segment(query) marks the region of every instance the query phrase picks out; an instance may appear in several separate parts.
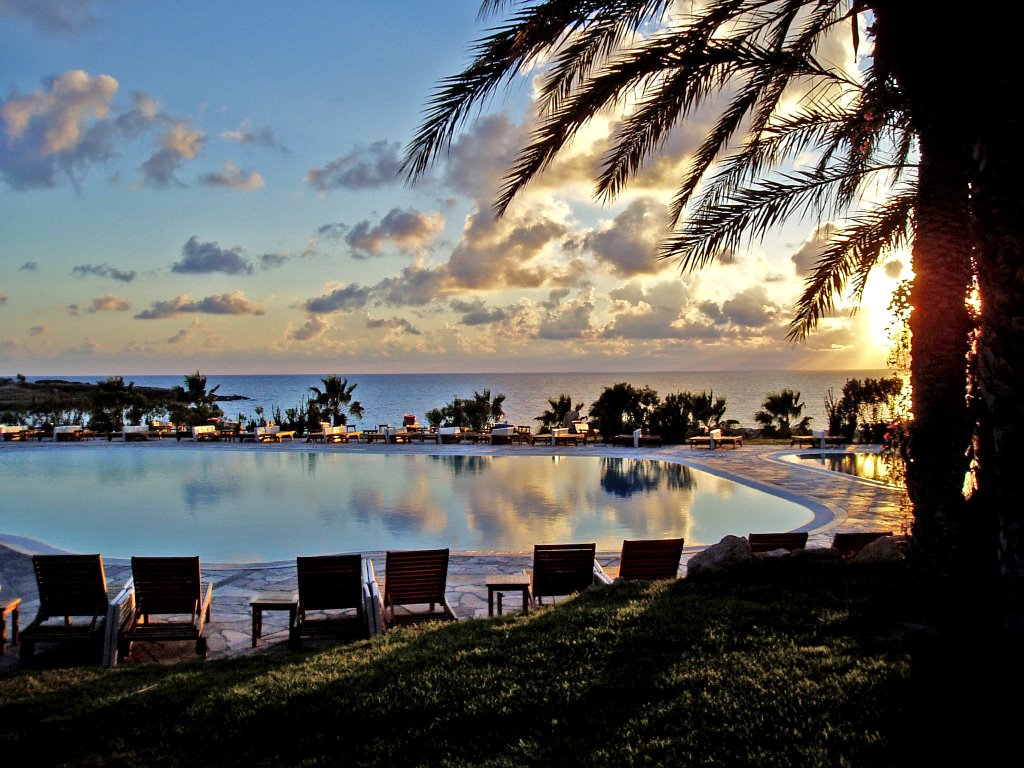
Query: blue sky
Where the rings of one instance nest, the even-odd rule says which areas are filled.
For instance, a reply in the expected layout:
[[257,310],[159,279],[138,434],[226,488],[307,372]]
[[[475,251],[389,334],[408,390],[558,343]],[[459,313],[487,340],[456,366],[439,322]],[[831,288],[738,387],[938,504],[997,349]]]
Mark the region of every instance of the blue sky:
[[594,203],[589,179],[610,121],[600,121],[497,222],[489,211],[504,169],[528,130],[532,83],[526,78],[459,135],[448,156],[414,187],[404,185],[396,170],[433,87],[467,63],[470,44],[487,31],[473,2],[130,2],[126,0],[0,0],[0,48],[5,52],[0,110],[0,374],[327,372],[860,368],[884,366],[884,305],[903,264],[896,259],[870,283],[865,308],[855,317],[842,310],[805,344],[793,347],[784,337],[793,302],[817,246],[814,222],[802,222],[695,275],[653,258],[674,184],[701,135],[700,121],[676,132],[659,162],[611,206]]

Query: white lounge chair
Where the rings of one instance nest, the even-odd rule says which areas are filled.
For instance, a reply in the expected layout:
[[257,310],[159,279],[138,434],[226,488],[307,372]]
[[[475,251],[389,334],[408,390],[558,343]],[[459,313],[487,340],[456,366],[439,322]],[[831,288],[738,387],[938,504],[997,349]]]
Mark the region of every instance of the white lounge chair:
[[192,436],[195,441],[217,441],[218,437],[216,427],[213,425],[200,425],[192,427]]
[[65,440],[80,440],[82,436],[83,428],[79,423],[75,425],[67,425],[55,426],[53,432],[53,442]]

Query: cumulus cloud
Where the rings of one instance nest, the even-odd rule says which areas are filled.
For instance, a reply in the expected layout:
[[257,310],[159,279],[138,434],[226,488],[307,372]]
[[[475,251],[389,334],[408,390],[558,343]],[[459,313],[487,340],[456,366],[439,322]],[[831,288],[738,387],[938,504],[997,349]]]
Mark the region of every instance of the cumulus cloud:
[[314,315],[310,315],[302,326],[288,334],[289,339],[297,341],[308,341],[321,338],[330,328],[330,324],[319,316]]
[[128,283],[132,282],[135,278],[137,274],[135,270],[122,270],[104,263],[99,265],[88,264],[78,265],[72,269],[72,275],[79,278],[83,278],[87,276],[94,276],[106,278]]
[[810,236],[790,258],[794,265],[797,276],[806,277],[814,267],[835,231],[835,226],[829,222],[816,227]]
[[7,303],[9,298],[8,294],[0,292],[0,305],[6,304]]
[[140,166],[144,184],[160,188],[175,186],[184,186],[176,175],[186,161],[194,159],[202,149],[205,141],[205,133],[191,128],[185,121],[177,121],[168,126],[160,137],[160,148],[155,152]]
[[306,311],[313,314],[325,314],[340,311],[364,308],[371,298],[371,289],[352,283],[347,286],[333,290],[329,293],[307,300],[303,306]]
[[37,272],[39,268],[37,262],[33,261],[28,261],[21,266],[18,271],[33,272]]
[[261,269],[266,270],[277,268],[282,266],[290,260],[289,254],[267,253],[260,256],[259,262]]
[[108,294],[104,296],[92,299],[91,305],[87,311],[91,313],[114,311],[129,311],[131,308],[131,303],[129,299]]
[[[444,227],[444,217],[439,211],[430,215],[414,209],[393,208],[375,225],[370,220],[362,220],[350,228],[344,236],[344,240],[353,250],[353,257],[360,258],[381,254],[385,245],[390,242],[400,251],[406,253],[417,253],[429,247]],[[338,225],[324,225],[319,231],[333,236]]]
[[900,260],[896,259],[892,259],[884,265],[884,271],[887,276],[892,279],[898,279],[903,272],[904,266]]
[[689,304],[689,297],[684,285],[677,280],[668,280],[653,285],[645,289],[635,284],[630,284],[610,293],[617,304],[613,310],[614,320],[602,330],[602,337],[609,338],[642,340],[679,339],[707,339],[716,338],[722,334],[712,324],[688,321],[684,314]]
[[368,317],[366,324],[368,328],[382,328],[412,335],[421,335],[421,332],[417,329],[407,320],[403,318],[395,317],[388,319]]
[[103,4],[104,0],[20,0],[0,0],[0,15],[23,19],[29,22],[40,32],[52,34],[75,35],[94,23],[96,18],[93,12],[94,7]]
[[181,295],[171,300],[153,302],[149,309],[144,310],[135,315],[135,319],[157,319],[170,318],[189,313],[198,313],[222,315],[263,315],[264,311],[258,304],[246,298],[242,291],[233,291],[227,293],[213,295],[196,301],[188,294]]
[[205,174],[200,176],[200,181],[204,186],[219,187],[224,187],[246,191],[260,189],[266,186],[261,175],[256,170],[242,171],[235,167],[231,161],[226,160],[220,173]]
[[460,324],[470,326],[492,324],[506,320],[509,315],[505,310],[497,307],[486,307],[482,300],[466,301],[456,299],[450,302],[450,306],[453,311],[461,313]]
[[182,248],[183,259],[171,266],[172,271],[178,273],[203,273],[222,272],[226,274],[250,274],[254,270],[250,262],[245,258],[240,247],[236,247],[228,249],[221,248],[217,242],[199,242],[197,236],[193,235]]
[[277,150],[284,154],[289,154],[288,148],[278,141],[270,127],[266,126],[254,129],[251,125],[251,121],[246,120],[236,131],[221,131],[220,137],[246,145],[261,146]]
[[575,299],[565,302],[548,311],[538,327],[537,334],[539,338],[551,340],[561,340],[578,339],[592,335],[591,315],[594,309],[594,304],[589,292],[585,292]]
[[722,312],[727,319],[736,325],[748,328],[762,328],[776,321],[782,309],[768,298],[766,289],[758,284],[738,293],[732,298],[722,303]]
[[29,329],[29,334],[32,336],[40,336],[48,334],[51,330],[50,326],[46,324],[40,324]]
[[599,261],[610,266],[615,274],[627,277],[643,274],[652,274],[665,269],[666,263],[657,259],[658,244],[664,233],[666,214],[665,206],[651,198],[638,198],[629,204],[607,227],[587,234],[583,240],[583,246],[594,254]]
[[0,176],[10,188],[19,191],[54,187],[66,179],[77,189],[88,168],[108,161],[117,156],[119,143],[133,140],[147,133],[162,129],[158,148],[141,167],[143,183],[153,186],[179,185],[175,173],[185,162],[195,157],[201,148],[204,135],[189,128],[186,121],[167,114],[154,99],[141,92],[134,93],[127,108],[117,108],[112,104],[120,86],[114,77],[104,74],[93,76],[82,70],[69,70],[60,75],[44,79],[42,88],[27,94],[14,93],[0,104],[0,134],[6,149],[0,156]]
[[400,145],[381,140],[368,145],[354,148],[349,154],[336,158],[321,168],[310,169],[306,174],[305,183],[319,191],[325,192],[335,189],[365,189],[381,187],[398,181],[401,168]]

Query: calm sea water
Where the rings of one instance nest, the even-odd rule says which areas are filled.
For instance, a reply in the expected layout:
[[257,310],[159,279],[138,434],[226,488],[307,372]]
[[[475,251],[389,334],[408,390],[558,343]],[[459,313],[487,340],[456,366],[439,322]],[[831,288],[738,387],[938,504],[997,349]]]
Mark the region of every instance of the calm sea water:
[[[848,378],[880,377],[890,374],[884,370],[837,371],[638,372],[634,373],[497,373],[421,374],[361,374],[348,376],[349,382],[357,385],[353,395],[365,407],[361,425],[401,424],[403,413],[413,413],[424,424],[426,411],[443,406],[457,397],[470,399],[474,393],[489,389],[492,396],[503,392],[506,417],[511,423],[537,425],[536,418],[549,407],[547,400],[565,393],[588,408],[605,388],[624,381],[636,387],[650,386],[661,396],[680,391],[708,391],[726,399],[726,417],[738,420],[744,426],[755,426],[753,416],[768,393],[785,388],[800,391],[805,407],[804,413],[814,418],[814,427],[826,427],[824,397],[831,387],[837,395]],[[243,395],[250,400],[220,403],[228,417],[253,418],[257,405],[264,408],[264,418],[270,418],[274,409],[296,407],[305,402],[312,386],[322,386],[324,375],[207,375],[208,387],[219,386],[219,395]],[[183,376],[134,376],[125,374],[124,379],[143,385],[166,387],[183,384]],[[58,378],[75,381],[99,381],[106,377],[29,377],[29,379]]]

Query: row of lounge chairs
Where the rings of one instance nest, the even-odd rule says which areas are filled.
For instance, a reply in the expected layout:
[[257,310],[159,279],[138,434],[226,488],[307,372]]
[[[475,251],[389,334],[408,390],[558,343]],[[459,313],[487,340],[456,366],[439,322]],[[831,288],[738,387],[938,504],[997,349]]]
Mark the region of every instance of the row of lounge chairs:
[[[111,601],[101,554],[80,555],[36,555],[32,557],[39,597],[37,617],[18,636],[17,611],[20,600],[8,601],[14,613],[12,643],[20,642],[22,663],[31,662],[38,644],[66,643],[88,646],[107,666],[130,656],[134,643],[154,641],[193,641],[197,657],[206,658],[208,651],[205,629],[212,616],[213,587],[202,583],[199,557],[132,557],[132,577]],[[289,646],[301,649],[304,639],[328,636],[367,637],[407,623],[457,618],[446,597],[449,549],[386,552],[383,593],[378,585],[372,561],[359,554],[298,557],[296,561],[298,593],[289,634]],[[579,592],[596,583],[612,583],[612,578],[597,561],[595,543],[535,545],[532,572],[509,582],[524,590],[524,606]],[[625,581],[675,579],[678,575],[684,542],[682,538],[652,540],[624,540],[615,577]],[[754,553],[804,548],[807,532],[748,534],[748,541]],[[846,556],[853,555],[870,542],[891,532],[837,533],[832,544]]]

